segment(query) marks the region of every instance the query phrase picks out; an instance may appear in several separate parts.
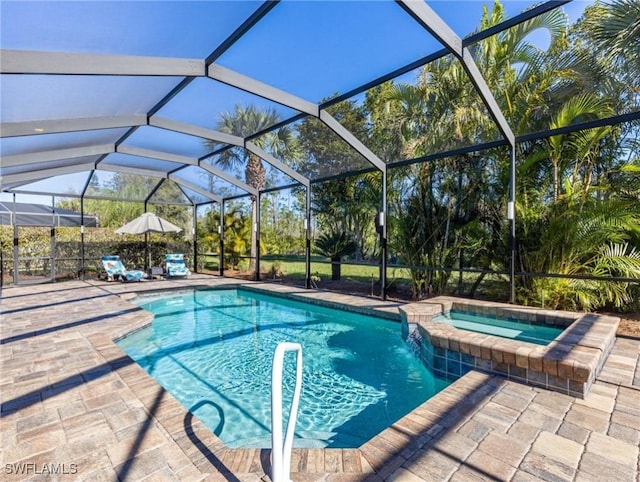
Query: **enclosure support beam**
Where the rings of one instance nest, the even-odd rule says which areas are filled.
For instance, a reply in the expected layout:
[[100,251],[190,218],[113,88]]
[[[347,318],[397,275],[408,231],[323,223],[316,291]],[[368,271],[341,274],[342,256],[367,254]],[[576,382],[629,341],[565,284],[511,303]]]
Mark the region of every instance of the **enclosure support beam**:
[[208,191],[197,186],[192,183],[185,180],[177,177],[172,174],[168,174],[167,178],[182,186],[183,186],[207,198],[217,202],[222,202],[222,198],[219,196],[213,194]]
[[510,147],[510,187],[508,205],[508,217],[510,225],[509,246],[509,274],[510,294],[509,299],[512,304],[515,300],[515,254],[516,250],[515,225],[515,149],[516,139],[514,134],[491,90],[487,84],[470,51],[456,34],[426,3],[408,0],[396,0],[403,9],[421,25],[430,32],[454,55],[458,58],[466,73],[495,123]]
[[125,173],[151,177],[162,178],[166,178],[168,174],[166,171],[159,171],[151,169],[141,168],[121,165],[109,164],[101,163],[99,169],[104,171]]
[[197,231],[197,207],[194,203],[193,208],[193,221],[192,225],[193,245],[193,265],[194,273],[198,273],[198,254]]
[[462,41],[452,28],[434,11],[425,2],[406,0],[396,0],[399,6],[402,8],[437,39],[442,44],[450,51],[459,57],[462,53]]
[[508,211],[507,215],[509,222],[509,286],[509,303],[515,303],[515,276],[516,254],[516,223],[515,212],[516,190],[516,153],[515,144],[512,144],[510,150],[510,173]]
[[463,47],[463,42],[455,32],[425,2],[421,2],[406,0],[397,0],[398,4],[424,28],[437,38],[451,53],[457,57],[493,119],[507,141],[513,146],[515,137],[492,93],[467,47]]
[[13,282],[14,286],[18,284],[18,273],[19,269],[18,258],[18,227],[14,223],[13,230]]
[[37,170],[39,171],[27,171],[19,173],[0,176],[0,181],[5,187],[12,184],[33,182],[50,177],[78,172],[93,170],[95,166],[93,162],[87,162],[74,165],[56,168]]
[[13,196],[13,220],[14,218],[13,232],[13,284],[16,285],[18,284],[18,275],[19,267],[18,260],[19,256],[18,247],[18,228],[16,218],[16,195],[14,192]]
[[258,191],[253,187],[239,180],[219,169],[203,161],[199,161],[199,166],[206,171],[215,176],[220,178],[229,183],[249,193],[249,194],[256,195]]
[[512,145],[515,143],[515,136],[493,94],[486,82],[482,74],[478,68],[468,48],[464,48],[462,56],[460,58],[463,67],[467,73],[477,92],[481,98],[491,116],[505,139]]
[[129,155],[142,157],[161,160],[189,165],[197,166],[199,161],[195,158],[164,152],[131,146],[119,145],[116,148],[116,152]]
[[52,225],[50,231],[50,257],[51,281],[54,282],[56,281],[56,255],[55,257],[56,249],[56,230],[55,207],[55,195],[51,195],[52,217]]
[[260,213],[261,209],[261,197],[259,191],[256,197],[255,195],[255,200],[256,220],[253,228],[255,235],[255,247],[256,251],[255,266],[255,280],[260,282],[260,224],[261,218]]
[[319,107],[313,103],[267,84],[229,69],[217,64],[212,64],[208,66],[207,76],[211,78],[231,86],[275,102],[285,106],[316,117],[319,117]]
[[198,137],[221,143],[234,145],[242,148],[244,144],[244,138],[217,131],[161,117],[157,115],[152,115],[148,121],[148,125],[180,133]]
[[56,52],[2,49],[1,53],[0,72],[4,74],[81,75],[112,75],[145,76],[172,76],[185,77],[206,76],[206,68],[205,61],[200,59],[141,56],[114,55],[70,52]]
[[9,167],[22,166],[30,164],[37,164],[63,160],[89,157],[112,153],[115,151],[114,145],[110,144],[97,145],[45,151],[34,152],[22,154],[15,154],[1,157],[3,167]]
[[380,275],[381,285],[381,297],[384,302],[387,297],[387,260],[388,256],[387,249],[387,231],[388,217],[387,212],[388,208],[387,197],[387,171],[386,169],[382,171],[382,206],[381,227],[381,231],[380,235],[381,239],[381,271]]
[[85,197],[81,196],[80,201],[80,212],[81,216],[80,235],[81,242],[80,245],[80,254],[81,258],[80,263],[81,281],[85,281],[85,250],[84,241],[85,243],[84,234],[84,198]]
[[133,126],[140,126],[145,125],[147,121],[145,115],[132,115],[130,116],[112,116],[45,120],[14,122],[4,122],[0,123],[0,138],[36,135],[69,132],[103,129],[122,128],[129,128]]
[[[147,206],[149,201],[156,193],[162,185],[166,178],[161,178],[157,183],[151,190],[147,196],[144,201],[144,209],[147,213]],[[145,233],[145,249],[147,252],[145,256],[145,271],[147,274],[152,265],[150,259],[148,255],[148,233]]]
[[[148,231],[144,233],[145,244],[144,267],[144,272],[147,273],[150,265],[149,260],[149,254],[150,256],[149,247],[149,233]],[[145,199],[144,204],[144,213],[148,213],[148,204],[147,199]]]
[[378,170],[381,171],[383,179],[383,191],[382,210],[378,214],[380,222],[381,260],[379,277],[381,282],[381,296],[382,300],[386,300],[386,275],[387,253],[386,225],[387,213],[387,165],[371,151],[349,131],[343,126],[325,110],[320,110],[320,120],[330,129],[353,148]]
[[85,247],[84,224],[84,198],[91,182],[92,176],[93,178],[94,171],[91,171],[81,191],[80,199],[81,211],[81,271],[82,281],[86,280],[85,279],[86,266],[85,255]]
[[306,200],[304,228],[305,234],[305,288],[310,290],[311,286],[311,212],[311,185],[306,186]]
[[248,141],[244,144],[246,149],[259,157],[263,160],[282,172],[305,186],[308,186],[310,181],[296,171],[274,157],[253,143]]
[[337,135],[347,143],[361,155],[370,163],[378,169],[382,171],[386,169],[385,163],[380,159],[347,129],[326,111],[322,110],[320,113],[320,120]]
[[[160,187],[161,187],[164,182],[166,178],[161,178],[151,190],[144,200],[145,206],[156,193]],[[146,212],[146,207],[145,210]]]
[[221,277],[224,276],[224,218],[225,220],[224,206],[225,202],[223,198],[220,203],[220,223],[218,227],[219,239],[219,274]]

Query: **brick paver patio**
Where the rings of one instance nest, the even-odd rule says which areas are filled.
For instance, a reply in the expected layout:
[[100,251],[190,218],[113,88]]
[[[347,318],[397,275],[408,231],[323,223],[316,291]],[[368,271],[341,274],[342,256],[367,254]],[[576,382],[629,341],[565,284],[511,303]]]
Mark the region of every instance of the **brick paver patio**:
[[[1,444],[1,480],[261,480],[269,473],[269,450],[230,450],[118,348],[111,340],[149,322],[152,316],[127,302],[128,292],[202,285],[218,286],[239,281],[195,275],[186,280],[158,281],[127,284],[78,281],[44,285],[4,287],[1,298],[0,390],[2,395]],[[295,449],[292,459],[293,481],[331,480],[456,481],[481,480],[576,480],[638,481],[640,466],[640,341],[619,338],[590,393],[583,400],[472,371],[359,449]],[[397,304],[324,292],[297,290],[301,295],[339,301],[364,309],[397,311]],[[289,287],[266,285],[274,290],[289,291]]]

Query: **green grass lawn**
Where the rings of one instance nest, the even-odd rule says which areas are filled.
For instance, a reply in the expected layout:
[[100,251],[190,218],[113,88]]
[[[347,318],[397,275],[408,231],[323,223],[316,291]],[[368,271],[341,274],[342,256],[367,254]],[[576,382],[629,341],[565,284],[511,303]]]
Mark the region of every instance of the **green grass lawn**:
[[[341,263],[341,278],[346,281],[355,281],[363,283],[377,283],[379,279],[379,266]],[[501,299],[507,296],[508,283],[506,279],[499,275],[486,275],[475,295],[481,297],[489,296],[490,298]],[[389,286],[403,287],[407,293],[411,283],[409,268],[403,268],[387,267],[387,282]],[[301,261],[290,261],[278,261],[281,270],[287,279],[305,279],[305,263]],[[327,262],[311,261],[311,273],[325,280],[331,280],[331,264]],[[463,292],[468,291],[479,275],[474,273],[463,273]],[[458,284],[458,273],[452,273],[447,285],[446,294],[453,294]],[[275,260],[262,260],[261,265],[263,271],[269,271]]]
[[[353,264],[341,263],[341,277],[346,280],[364,282],[378,281],[379,277],[379,265],[373,265]],[[269,271],[274,263],[279,263],[280,269],[286,277],[296,279],[304,279],[306,271],[306,267],[305,262],[301,261],[277,260],[262,260],[261,264],[263,271]],[[311,273],[325,280],[331,279],[331,263],[327,262],[311,261]],[[388,268],[387,273],[388,278],[406,282],[410,282],[409,270],[402,268]]]
[[[271,272],[274,265],[278,267],[278,271],[288,280],[304,280],[306,272],[306,263],[298,257],[286,257],[266,256],[261,259],[261,272],[266,273]],[[369,284],[379,282],[379,265],[341,263],[341,279],[345,281],[351,281]],[[498,275],[487,275],[480,285],[476,294],[481,297],[488,296],[492,298],[500,299],[506,296],[508,286],[505,279]],[[402,287],[407,293],[411,283],[409,268],[405,268],[387,267],[387,281],[390,286]],[[320,277],[321,282],[331,280],[331,263],[314,255],[311,262],[311,274]],[[463,273],[463,291],[468,290],[479,274],[471,273]],[[206,269],[217,271],[218,267],[218,256],[204,256]],[[455,291],[458,281],[458,273],[452,273],[445,294],[451,294]]]
[[[293,259],[266,256],[261,258],[261,271],[267,272],[271,270],[272,266],[276,264],[286,277],[294,279],[304,279],[306,271],[306,266],[305,262],[297,257]],[[376,281],[379,276],[379,269],[377,265],[373,266],[354,264],[349,264],[341,263],[341,274],[344,279],[356,281],[370,282],[372,276]],[[331,263],[326,261],[323,262],[316,257],[312,257],[311,268],[311,273],[325,279],[331,279]],[[212,270],[217,270],[219,265],[219,259],[217,255],[200,255],[202,259],[205,269]],[[404,270],[408,281],[408,270]]]

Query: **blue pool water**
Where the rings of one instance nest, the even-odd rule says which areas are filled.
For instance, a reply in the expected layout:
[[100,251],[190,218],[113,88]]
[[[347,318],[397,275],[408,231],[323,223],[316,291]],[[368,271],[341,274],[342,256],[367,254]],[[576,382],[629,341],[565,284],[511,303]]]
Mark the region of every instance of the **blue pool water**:
[[[245,290],[196,290],[174,295],[152,298],[140,298],[136,303],[156,315],[151,325],[120,340],[118,345],[228,445],[233,448],[270,447],[270,423],[271,365],[276,345],[284,341],[301,343],[303,349],[303,386],[297,425],[295,447],[357,447],[412,410],[446,386],[448,382],[434,377],[414,355],[402,339],[400,323],[253,293]],[[295,355],[289,354],[285,359],[285,402],[288,407],[295,380]]]
[[545,345],[556,338],[564,329],[551,326],[531,324],[524,322],[514,321],[494,318],[452,310],[448,315],[439,315],[433,318],[433,322],[442,322],[451,324],[456,327],[461,329],[529,342],[537,344]]

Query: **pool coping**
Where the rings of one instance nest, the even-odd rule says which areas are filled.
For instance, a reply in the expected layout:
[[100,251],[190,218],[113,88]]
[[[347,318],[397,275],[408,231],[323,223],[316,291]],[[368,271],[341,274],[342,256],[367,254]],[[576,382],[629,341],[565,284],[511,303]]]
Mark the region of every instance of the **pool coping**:
[[[421,359],[430,367],[435,366],[449,376],[460,376],[466,367],[500,375],[519,382],[559,392],[583,399],[588,393],[615,343],[615,335],[619,322],[618,317],[589,313],[579,313],[444,296],[404,305],[399,310],[403,325],[403,336],[413,338],[420,347]],[[474,314],[521,321],[533,324],[565,327],[563,331],[547,345],[542,345],[459,329],[450,324],[431,321],[435,316],[449,313],[452,309]]]

